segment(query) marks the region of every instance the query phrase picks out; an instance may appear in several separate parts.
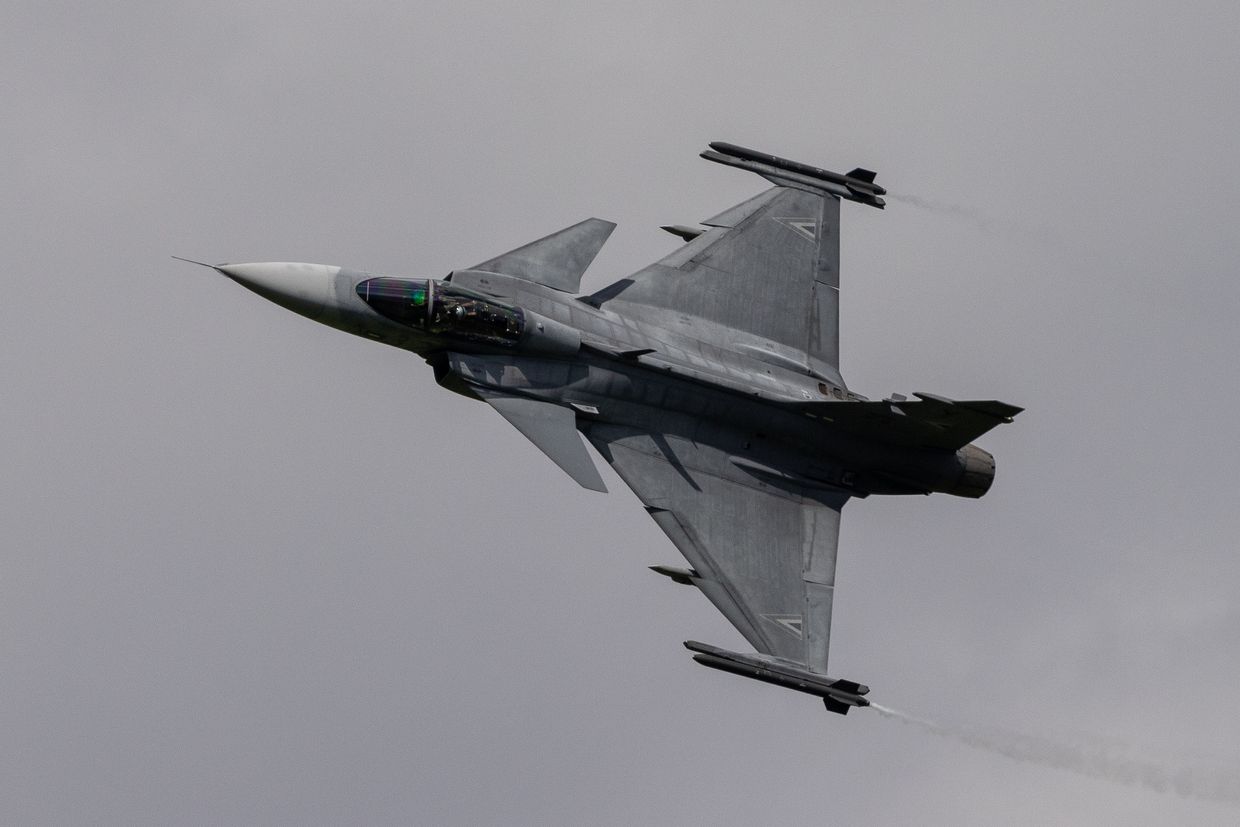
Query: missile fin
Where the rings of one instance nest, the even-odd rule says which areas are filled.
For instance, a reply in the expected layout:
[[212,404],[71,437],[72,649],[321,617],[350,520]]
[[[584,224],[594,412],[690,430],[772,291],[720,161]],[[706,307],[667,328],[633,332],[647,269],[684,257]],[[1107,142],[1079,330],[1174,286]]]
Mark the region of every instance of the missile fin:
[[823,700],[825,706],[828,711],[843,715],[847,714],[850,708],[850,705],[839,701],[830,697],[824,697]]

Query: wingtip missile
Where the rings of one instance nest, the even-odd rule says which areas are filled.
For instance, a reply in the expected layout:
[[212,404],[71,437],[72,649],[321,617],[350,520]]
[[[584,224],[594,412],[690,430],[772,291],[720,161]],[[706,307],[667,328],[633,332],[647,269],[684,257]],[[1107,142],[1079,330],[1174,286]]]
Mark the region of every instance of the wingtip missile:
[[701,153],[701,157],[763,174],[789,173],[804,183],[821,182],[820,186],[841,197],[881,209],[885,208],[885,200],[880,197],[888,191],[875,183],[876,173],[858,166],[846,175],[725,142],[716,141],[709,144],[709,150]]
[[799,668],[793,664],[756,654],[752,655],[733,652],[695,641],[684,641],[685,647],[694,653],[693,660],[705,666],[791,689],[822,698],[828,710],[845,715],[849,708],[870,706],[870,702],[864,697],[870,690],[868,686],[850,680],[836,679]]

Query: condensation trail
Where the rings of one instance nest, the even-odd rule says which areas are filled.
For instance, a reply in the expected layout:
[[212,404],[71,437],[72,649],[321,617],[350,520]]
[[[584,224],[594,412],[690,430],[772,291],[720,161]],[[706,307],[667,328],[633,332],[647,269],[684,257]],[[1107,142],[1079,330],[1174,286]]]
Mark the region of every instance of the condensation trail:
[[1115,746],[1075,744],[998,729],[944,724],[917,717],[871,702],[870,707],[883,716],[900,721],[969,746],[999,754],[1016,761],[1065,770],[1084,776],[1166,793],[1171,792],[1184,797],[1240,805],[1240,769],[1198,765],[1174,766],[1145,758],[1123,754]]
[[973,225],[986,236],[1028,240],[1038,244],[1076,245],[1063,237],[1062,233],[1047,225],[1022,224],[995,218],[976,208],[962,205],[922,198],[915,195],[887,193],[886,199],[899,202],[937,214],[962,220]]
[[981,211],[969,207],[926,199],[913,195],[888,193],[887,199],[908,204],[932,212],[964,218],[974,223],[987,233],[993,233],[995,229],[992,221],[985,216]]

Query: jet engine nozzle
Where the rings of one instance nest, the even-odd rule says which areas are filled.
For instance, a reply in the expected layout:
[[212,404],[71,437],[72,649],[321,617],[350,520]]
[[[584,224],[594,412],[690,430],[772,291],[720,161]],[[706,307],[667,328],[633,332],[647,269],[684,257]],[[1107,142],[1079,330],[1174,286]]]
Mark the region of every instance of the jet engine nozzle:
[[969,444],[957,451],[956,456],[960,472],[954,485],[943,490],[950,495],[972,498],[979,498],[986,494],[993,482],[995,474],[995,461],[992,454],[973,445]]
[[341,267],[316,264],[279,262],[216,265],[215,269],[248,289],[281,306],[312,319],[318,319],[326,308],[335,304],[335,278]]

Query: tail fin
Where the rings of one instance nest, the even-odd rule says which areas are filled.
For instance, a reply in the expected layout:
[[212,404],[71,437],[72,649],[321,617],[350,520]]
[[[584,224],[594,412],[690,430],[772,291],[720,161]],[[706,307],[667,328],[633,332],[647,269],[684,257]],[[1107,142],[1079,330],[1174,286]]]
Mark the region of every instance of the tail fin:
[[892,400],[873,402],[822,401],[795,403],[796,407],[808,415],[831,421],[835,427],[865,437],[895,444],[956,450],[966,445],[1000,424],[1009,423],[1023,408],[994,400],[956,401],[925,393],[914,393],[918,401]]

